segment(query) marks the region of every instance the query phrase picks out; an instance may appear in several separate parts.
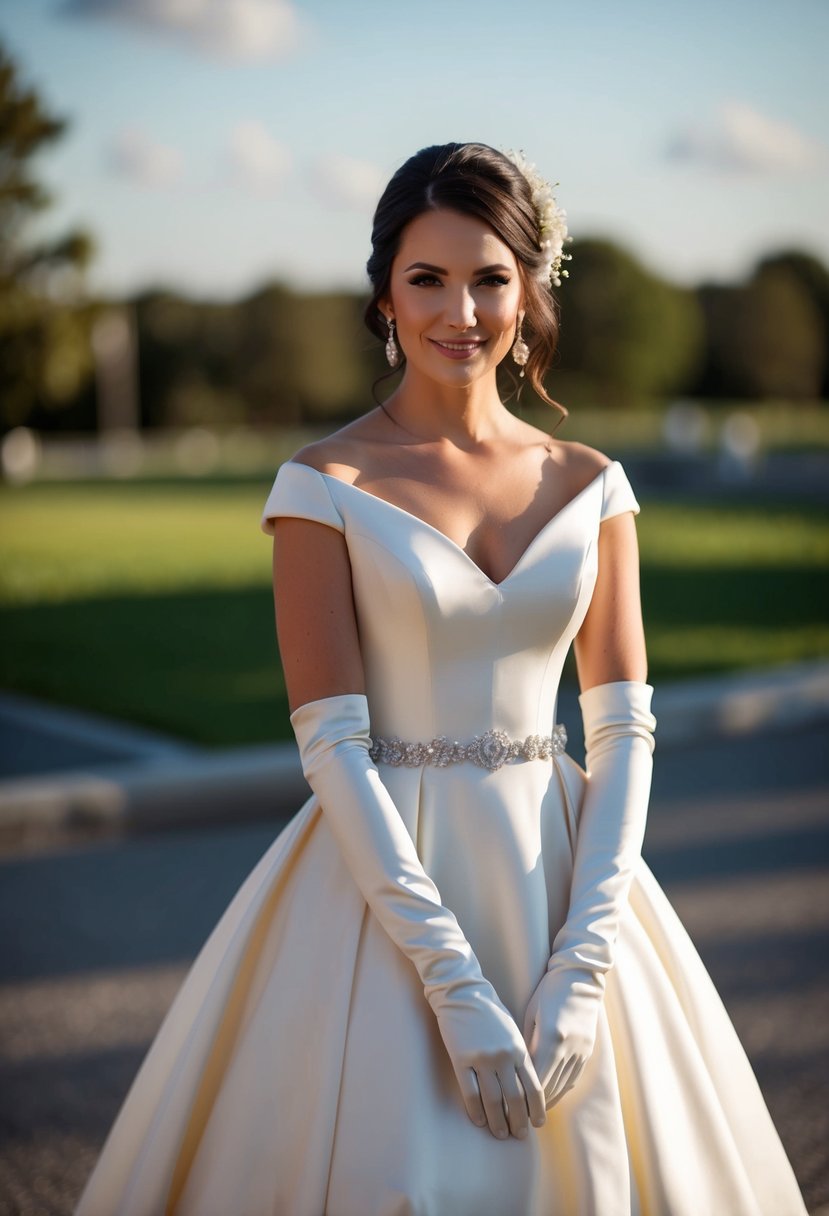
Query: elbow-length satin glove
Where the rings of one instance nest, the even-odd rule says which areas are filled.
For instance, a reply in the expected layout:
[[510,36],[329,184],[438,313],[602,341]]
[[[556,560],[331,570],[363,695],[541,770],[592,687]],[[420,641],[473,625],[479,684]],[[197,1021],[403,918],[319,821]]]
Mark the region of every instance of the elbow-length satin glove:
[[[502,1138],[509,1134],[526,1135],[528,1116],[540,1127],[546,1119],[542,1089],[521,1031],[482,970],[453,913],[443,905],[437,887],[423,868],[412,838],[368,753],[371,745],[367,699],[363,694],[343,694],[309,702],[292,712],[291,721],[299,747],[304,775],[318,799],[349,870],[381,926],[417,969],[428,1001],[435,1015],[471,1121]],[[509,1126],[503,1110],[502,1094],[509,1114]]]
[[579,819],[568,915],[555,938],[547,967],[528,1004],[524,1019],[524,1034],[544,1090],[546,1107],[550,1107],[575,1085],[594,1049],[599,1011],[604,995],[607,971],[614,965],[617,935],[644,838],[651,783],[655,720],[650,711],[653,687],[640,681],[620,681],[592,687],[579,697],[585,732],[587,782]]

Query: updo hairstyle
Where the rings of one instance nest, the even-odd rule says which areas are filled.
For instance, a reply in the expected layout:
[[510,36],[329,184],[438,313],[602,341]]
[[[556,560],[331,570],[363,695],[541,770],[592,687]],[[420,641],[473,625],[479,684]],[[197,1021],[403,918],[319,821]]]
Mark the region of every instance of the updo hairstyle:
[[387,325],[378,302],[387,293],[393,259],[398,252],[405,226],[428,210],[447,209],[476,217],[488,224],[511,250],[518,264],[525,293],[523,335],[530,352],[524,371],[538,396],[566,416],[567,411],[547,394],[542,381],[556,351],[559,337],[559,309],[548,285],[539,279],[548,261],[539,244],[538,221],[527,180],[508,157],[488,145],[477,143],[451,143],[426,147],[407,160],[392,176],[377,205],[372,228],[372,252],[366,267],[373,291],[363,316],[368,329],[383,342],[387,337]]

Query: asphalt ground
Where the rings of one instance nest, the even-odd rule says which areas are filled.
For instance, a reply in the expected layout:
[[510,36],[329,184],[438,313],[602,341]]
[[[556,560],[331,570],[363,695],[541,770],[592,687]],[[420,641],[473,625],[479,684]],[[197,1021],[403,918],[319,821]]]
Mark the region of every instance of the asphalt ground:
[[[234,892],[282,826],[278,821],[240,826],[200,827],[29,852],[0,859],[0,1102],[0,1216],[60,1216],[71,1211],[137,1068],[195,954]],[[825,726],[819,723],[657,750],[654,791],[644,853],[699,948],[747,1050],[811,1213],[829,1203],[829,970],[829,765]]]

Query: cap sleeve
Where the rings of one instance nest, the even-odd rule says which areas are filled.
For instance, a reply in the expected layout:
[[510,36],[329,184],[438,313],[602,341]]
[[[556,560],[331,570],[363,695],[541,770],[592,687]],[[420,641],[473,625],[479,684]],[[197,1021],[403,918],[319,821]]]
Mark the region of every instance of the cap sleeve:
[[617,461],[613,461],[605,468],[603,501],[601,515],[601,520],[629,511],[639,513],[640,507],[629,481],[621,464]]
[[325,477],[311,466],[292,461],[286,461],[279,468],[264,508],[260,525],[263,532],[274,535],[274,518],[280,516],[299,517],[323,523],[343,533],[344,521],[333,501]]

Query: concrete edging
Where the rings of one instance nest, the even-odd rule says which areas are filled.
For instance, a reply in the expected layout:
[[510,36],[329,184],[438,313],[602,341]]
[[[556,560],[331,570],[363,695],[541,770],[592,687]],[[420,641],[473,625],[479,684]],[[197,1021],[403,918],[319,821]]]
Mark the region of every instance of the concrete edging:
[[246,748],[212,754],[203,753],[176,760],[108,766],[96,772],[76,772],[21,778],[0,783],[0,850],[11,845],[149,832],[162,829],[217,826],[261,820],[285,820],[298,809],[308,792],[293,743],[260,748]]
[[655,688],[653,706],[658,723],[657,736],[658,745],[665,746],[710,737],[728,737],[776,727],[790,727],[829,718],[829,660],[815,660],[725,676],[707,677]]

